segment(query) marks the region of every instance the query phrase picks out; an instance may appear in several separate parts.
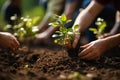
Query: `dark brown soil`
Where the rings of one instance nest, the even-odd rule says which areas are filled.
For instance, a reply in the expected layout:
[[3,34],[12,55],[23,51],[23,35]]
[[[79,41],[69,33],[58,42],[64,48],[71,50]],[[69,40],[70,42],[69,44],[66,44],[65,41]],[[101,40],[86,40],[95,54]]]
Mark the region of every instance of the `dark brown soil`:
[[[0,80],[120,80],[120,57],[119,55],[115,56],[116,55],[107,56],[103,56],[99,59],[95,61],[89,61],[81,60],[78,58],[73,58],[69,57],[67,51],[59,47],[53,46],[49,46],[49,48],[45,47],[33,48],[30,49],[32,50],[28,52],[27,46],[26,48],[25,46],[21,48],[20,47],[18,51],[13,52],[0,50]],[[120,48],[114,48],[113,51],[108,52],[106,52],[110,54],[111,52],[112,54],[119,53],[120,55]],[[70,74],[73,74],[74,76],[74,72],[79,72],[79,76],[82,75],[82,77],[78,77],[78,76],[70,78]],[[50,48],[51,47],[53,48]]]

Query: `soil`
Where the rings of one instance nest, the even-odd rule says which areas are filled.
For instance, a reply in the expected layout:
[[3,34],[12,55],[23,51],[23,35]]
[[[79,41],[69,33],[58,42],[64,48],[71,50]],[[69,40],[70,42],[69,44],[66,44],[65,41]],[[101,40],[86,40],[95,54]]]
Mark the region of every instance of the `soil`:
[[[40,47],[42,46],[36,47],[32,47],[30,50],[32,51],[28,51],[28,47],[27,46],[23,46],[18,50],[13,52],[11,51],[6,51],[0,50],[0,80],[120,80],[120,48],[118,47],[116,47],[107,52],[107,53],[97,60],[91,61],[82,60],[77,57],[73,57],[69,56],[68,52],[64,49],[58,46],[54,45],[48,45],[50,46]],[[78,75],[76,77],[75,72],[80,72],[76,74]],[[117,53],[119,54],[115,55],[116,53]],[[114,54],[114,55],[110,55],[111,54]],[[110,54],[108,55],[106,54]],[[72,74],[72,78],[71,76]]]

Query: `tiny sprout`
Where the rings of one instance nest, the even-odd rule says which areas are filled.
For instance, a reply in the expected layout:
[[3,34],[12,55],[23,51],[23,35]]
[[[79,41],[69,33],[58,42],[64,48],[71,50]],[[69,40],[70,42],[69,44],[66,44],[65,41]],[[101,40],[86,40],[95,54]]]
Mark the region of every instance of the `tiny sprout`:
[[89,28],[89,30],[93,32],[95,35],[96,33],[96,37],[99,38],[99,35],[100,37],[103,33],[107,25],[105,21],[103,20],[105,19],[98,18],[96,22],[94,23],[99,27],[97,28]]
[[68,76],[68,79],[81,79],[85,77],[85,76],[79,73],[79,72],[75,72],[71,74]]
[[30,66],[27,64],[23,67],[26,69]]

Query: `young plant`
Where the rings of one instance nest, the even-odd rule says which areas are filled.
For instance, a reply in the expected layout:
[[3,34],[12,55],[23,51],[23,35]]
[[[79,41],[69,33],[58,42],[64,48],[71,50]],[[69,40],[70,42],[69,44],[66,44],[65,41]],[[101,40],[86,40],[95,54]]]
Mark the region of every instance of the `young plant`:
[[60,75],[60,79],[67,80],[87,80],[85,79],[86,77],[86,76],[78,72],[74,72],[72,73],[67,76],[63,75]]
[[48,24],[54,27],[59,27],[59,30],[55,32],[56,33],[51,36],[56,39],[53,41],[59,45],[69,47],[67,48],[71,47],[71,43],[73,39],[75,34],[79,34],[80,33],[76,32],[76,28],[77,29],[79,25],[76,25],[72,28],[66,28],[65,25],[70,22],[71,22],[71,20],[67,20],[67,18],[65,14],[60,15],[62,16],[55,15],[54,17],[54,21]]
[[74,80],[72,79],[78,80],[83,79],[84,80],[85,76],[79,73],[79,72],[75,72],[73,73],[68,76],[68,80]]
[[28,46],[28,52],[31,51],[30,46],[30,41],[34,38],[35,38],[37,33],[39,29],[38,30],[37,22],[39,21],[40,17],[38,17],[30,18],[29,16],[25,17],[21,17],[20,20],[18,20],[16,15],[15,15],[11,17],[11,21],[12,19],[14,23],[13,25],[8,25],[4,28],[7,30],[9,30],[9,28],[16,37],[17,37],[20,42],[25,42]]
[[14,24],[12,25],[8,25],[4,28],[8,30],[9,29],[11,29],[13,34],[18,37],[19,41],[23,41],[27,39],[28,41],[34,38],[35,38],[36,34],[38,30],[37,22],[38,22],[40,18],[38,17],[30,18],[29,16],[25,17],[21,17],[19,21],[17,20],[17,16],[15,15],[11,17],[11,20],[15,21],[14,22]]
[[89,30],[93,32],[95,35],[96,33],[96,38],[100,38],[98,37],[101,36],[103,33],[107,25],[105,21],[103,20],[105,19],[98,18],[95,24],[99,27],[97,28],[89,28]]

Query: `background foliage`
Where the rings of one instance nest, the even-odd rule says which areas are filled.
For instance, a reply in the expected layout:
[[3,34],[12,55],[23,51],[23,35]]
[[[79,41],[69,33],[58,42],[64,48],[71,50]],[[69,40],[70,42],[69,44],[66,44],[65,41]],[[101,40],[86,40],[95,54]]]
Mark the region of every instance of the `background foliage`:
[[[39,0],[22,0],[22,9],[23,15],[21,16],[25,16],[29,15],[31,17],[40,16],[40,20],[43,18],[44,14],[44,9],[38,4],[39,2]],[[8,0],[0,0],[0,31],[2,29],[5,24],[6,26],[6,24],[3,19],[3,15],[1,11],[3,10],[1,10],[3,5],[5,2],[6,1]]]

